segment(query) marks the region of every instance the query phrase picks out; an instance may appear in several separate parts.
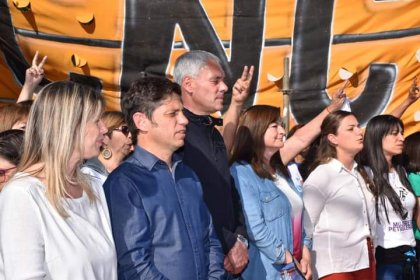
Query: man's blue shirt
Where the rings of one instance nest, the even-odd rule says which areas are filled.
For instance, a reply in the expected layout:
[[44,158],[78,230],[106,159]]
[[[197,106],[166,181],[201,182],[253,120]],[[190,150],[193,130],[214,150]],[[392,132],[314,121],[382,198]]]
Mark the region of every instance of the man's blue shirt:
[[162,161],[152,154],[137,146],[132,156],[128,159],[110,175],[104,184],[104,188],[108,204],[118,259],[118,275],[120,280],[135,279],[223,279],[224,275],[223,262],[223,255],[220,243],[216,236],[208,210],[203,201],[201,185],[196,175],[178,156],[174,154],[172,170]]

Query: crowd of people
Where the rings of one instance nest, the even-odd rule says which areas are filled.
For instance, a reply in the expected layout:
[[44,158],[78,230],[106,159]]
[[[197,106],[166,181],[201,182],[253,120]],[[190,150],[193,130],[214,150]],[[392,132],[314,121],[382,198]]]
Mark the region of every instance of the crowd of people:
[[3,106],[0,112],[0,279],[203,279],[293,279],[358,280],[368,279],[419,280],[420,248],[420,142],[419,131],[404,139],[404,125],[399,118],[420,96],[420,87],[414,81],[405,100],[389,115],[374,116],[363,130],[354,113],[341,110],[347,96],[341,91],[333,94],[330,104],[309,122],[298,126],[287,136],[282,121],[280,108],[266,105],[243,106],[249,95],[254,68],[247,65],[232,88],[231,103],[222,117],[215,117],[215,113],[223,109],[224,94],[228,91],[220,61],[214,54],[203,51],[188,51],[176,60],[173,81],[166,78],[144,75],[134,81],[121,100],[121,112],[105,110],[104,98],[96,89],[70,81],[53,82],[43,87],[32,102],[32,93],[42,80],[46,56],[40,61],[37,53],[27,73],[24,87],[17,103]]

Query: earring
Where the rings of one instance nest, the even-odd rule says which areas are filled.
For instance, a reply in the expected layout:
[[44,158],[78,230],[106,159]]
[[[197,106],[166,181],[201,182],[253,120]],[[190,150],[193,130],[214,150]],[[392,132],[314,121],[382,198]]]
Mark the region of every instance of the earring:
[[111,150],[107,149],[109,148],[104,148],[106,149],[103,149],[101,153],[104,159],[108,160],[109,159],[112,157],[112,153]]

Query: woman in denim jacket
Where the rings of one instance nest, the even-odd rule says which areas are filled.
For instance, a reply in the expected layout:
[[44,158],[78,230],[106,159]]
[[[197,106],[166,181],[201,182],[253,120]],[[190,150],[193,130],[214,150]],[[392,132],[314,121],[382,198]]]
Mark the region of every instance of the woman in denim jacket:
[[300,129],[289,139],[285,142],[285,133],[280,120],[280,108],[264,105],[255,105],[245,111],[240,120],[231,157],[231,172],[240,196],[244,211],[249,239],[249,263],[242,275],[243,279],[284,279],[284,273],[286,269],[293,266],[294,259],[306,279],[311,279],[310,251],[310,240],[305,238],[302,223],[303,204],[301,186],[295,186],[290,178],[286,165],[317,136],[321,122],[329,112],[337,110],[340,105],[340,98],[335,97],[331,105],[306,125]]

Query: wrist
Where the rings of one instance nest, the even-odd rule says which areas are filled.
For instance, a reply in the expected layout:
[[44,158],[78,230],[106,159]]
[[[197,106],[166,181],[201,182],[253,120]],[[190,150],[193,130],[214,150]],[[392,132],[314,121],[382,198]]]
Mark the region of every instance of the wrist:
[[330,109],[328,105],[326,108],[326,110],[328,113],[329,114],[333,112],[334,111]]
[[236,101],[233,99],[232,99],[229,107],[230,107],[237,110],[242,110],[242,109],[244,102],[240,101]]
[[403,103],[402,106],[409,106],[415,102],[416,100],[416,99],[408,97]]
[[237,241],[241,242],[247,249],[249,245],[249,244],[248,240],[243,236],[239,234],[237,236]]

